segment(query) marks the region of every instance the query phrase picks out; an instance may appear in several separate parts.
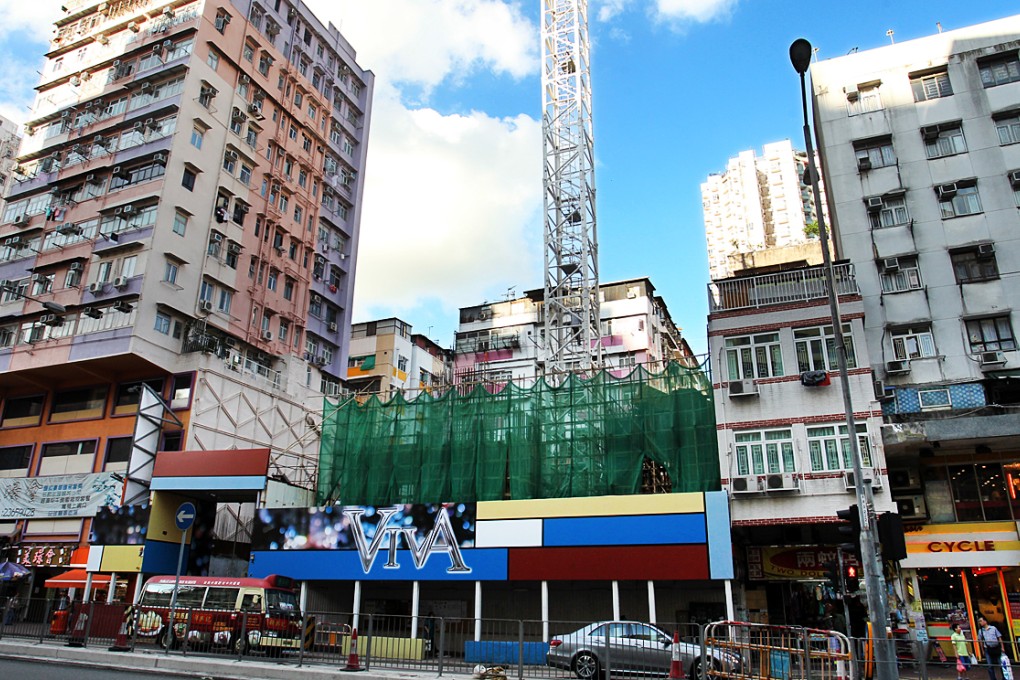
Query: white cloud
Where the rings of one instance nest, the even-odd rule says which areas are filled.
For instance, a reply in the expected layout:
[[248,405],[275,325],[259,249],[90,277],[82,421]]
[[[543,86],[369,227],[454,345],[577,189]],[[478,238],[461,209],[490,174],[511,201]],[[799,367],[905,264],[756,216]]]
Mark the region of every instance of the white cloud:
[[685,22],[692,21],[703,23],[727,16],[738,0],[656,0],[656,13],[659,18],[664,20]]
[[598,21],[606,22],[611,20],[617,15],[621,13],[631,4],[631,0],[603,0],[598,10],[597,17]]
[[28,35],[21,36],[25,39],[40,42],[47,42],[52,34],[53,22],[63,14],[60,9],[63,0],[34,0],[30,3],[23,0],[0,0],[0,14],[3,18],[3,31],[7,36],[19,31],[27,31]]

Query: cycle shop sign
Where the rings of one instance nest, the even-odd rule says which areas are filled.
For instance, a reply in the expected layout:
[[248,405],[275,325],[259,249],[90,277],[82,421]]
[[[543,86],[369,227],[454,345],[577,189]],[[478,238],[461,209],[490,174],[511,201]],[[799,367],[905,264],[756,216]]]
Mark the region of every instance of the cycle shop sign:
[[120,504],[123,483],[117,479],[113,473],[103,473],[56,475],[28,478],[0,479],[0,519],[76,518],[94,516],[103,506]]

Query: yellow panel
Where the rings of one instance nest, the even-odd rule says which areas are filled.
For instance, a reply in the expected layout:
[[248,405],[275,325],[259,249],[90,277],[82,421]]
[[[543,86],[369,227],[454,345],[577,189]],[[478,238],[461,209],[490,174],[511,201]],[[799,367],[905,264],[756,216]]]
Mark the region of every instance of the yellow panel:
[[[180,495],[165,491],[153,491],[152,496],[152,503],[150,513],[150,518],[146,537],[151,540],[170,542],[181,542],[181,533],[176,526],[174,515],[181,504],[189,499]],[[191,528],[187,531],[189,535],[186,540],[190,541]]]
[[910,528],[905,532],[908,540],[913,536],[920,534],[928,535],[1006,532],[1015,533],[1018,527],[1012,522],[975,522],[973,523],[938,524],[925,525],[917,528]]
[[981,552],[1020,551],[1020,541],[1010,540],[995,540],[989,541],[992,545],[990,550],[985,548],[986,541],[980,539],[973,541],[956,541],[951,550],[948,544],[936,542],[934,543],[942,548],[938,550],[931,550],[928,546],[933,543],[907,543],[907,553],[930,553],[935,552],[948,554],[952,553],[957,554],[966,553],[971,554]]
[[106,573],[137,573],[141,571],[142,557],[142,546],[104,546],[100,571]]
[[481,502],[477,503],[477,520],[498,519],[549,518],[692,513],[704,512],[704,498],[702,493],[683,493],[679,494],[658,494],[619,496],[601,496],[595,497]]

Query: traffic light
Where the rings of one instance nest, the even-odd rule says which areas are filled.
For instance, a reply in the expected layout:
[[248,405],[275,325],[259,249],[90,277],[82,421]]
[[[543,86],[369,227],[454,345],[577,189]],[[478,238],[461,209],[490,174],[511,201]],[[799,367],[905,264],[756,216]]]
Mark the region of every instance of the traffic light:
[[903,525],[899,514],[886,512],[878,516],[878,533],[883,559],[893,561],[905,559],[907,555]]
[[860,553],[860,537],[862,528],[861,525],[858,505],[854,504],[845,510],[839,510],[836,514],[839,519],[848,524],[842,524],[839,528],[839,532],[847,538],[847,545],[839,546],[846,552]]
[[850,564],[846,564],[844,567],[844,577],[845,593],[856,593],[860,588],[859,579],[859,569],[856,565]]
[[840,570],[839,562],[835,560],[824,563],[824,574],[829,583],[830,587],[838,593],[844,593],[843,580],[843,575]]

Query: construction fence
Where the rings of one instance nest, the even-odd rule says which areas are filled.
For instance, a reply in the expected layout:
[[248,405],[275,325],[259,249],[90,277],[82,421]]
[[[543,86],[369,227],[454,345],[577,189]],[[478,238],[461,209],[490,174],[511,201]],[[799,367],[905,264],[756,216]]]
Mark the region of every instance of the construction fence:
[[[123,653],[211,656],[303,666],[414,671],[435,675],[479,675],[485,678],[574,678],[588,680],[638,675],[661,678],[678,676],[695,680],[866,680],[880,676],[874,662],[874,640],[849,638],[835,631],[723,621],[709,624],[649,624],[629,621],[587,622],[492,619],[479,620],[321,612],[297,613],[292,637],[283,630],[273,632],[241,613],[192,609],[178,609],[173,635],[152,623],[155,610],[118,604],[75,603],[68,609],[52,610],[52,601],[33,600],[21,605],[5,605],[0,637],[39,643],[114,649]],[[939,654],[934,643],[896,641],[896,663],[889,677],[913,680],[952,680],[957,677],[956,659]],[[982,677],[987,668],[980,667],[970,669]]]

